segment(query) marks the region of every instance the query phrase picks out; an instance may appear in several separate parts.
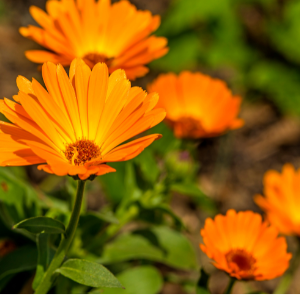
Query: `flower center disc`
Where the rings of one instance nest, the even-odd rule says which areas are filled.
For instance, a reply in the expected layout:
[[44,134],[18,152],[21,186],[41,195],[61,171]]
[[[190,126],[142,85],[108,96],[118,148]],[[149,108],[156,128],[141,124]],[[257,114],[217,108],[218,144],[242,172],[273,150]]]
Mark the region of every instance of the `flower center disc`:
[[91,67],[92,67],[97,64],[97,63],[102,62],[106,63],[108,67],[110,66],[111,62],[112,59],[107,58],[105,55],[97,53],[87,53],[83,58],[84,61]]
[[199,132],[204,132],[200,122],[194,118],[192,117],[181,117],[181,118],[175,121],[170,121],[169,119],[169,123],[175,127],[175,132],[180,136],[186,136],[187,134],[191,136],[195,136],[199,134]]
[[255,265],[256,259],[250,254],[243,250],[237,249],[236,250],[232,250],[227,253],[226,255],[226,259],[228,263],[229,266],[233,268],[233,271],[240,273],[240,276],[244,279],[249,279],[253,278],[253,273],[255,269]]
[[79,166],[82,165],[91,160],[101,156],[101,154],[100,147],[96,145],[93,141],[82,139],[66,146],[66,149],[64,153],[66,158],[71,164]]

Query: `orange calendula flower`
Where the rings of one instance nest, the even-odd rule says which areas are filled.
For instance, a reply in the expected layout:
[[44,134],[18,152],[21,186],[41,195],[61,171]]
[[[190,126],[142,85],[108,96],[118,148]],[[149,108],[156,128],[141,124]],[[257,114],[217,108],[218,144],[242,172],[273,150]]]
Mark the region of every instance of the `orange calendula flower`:
[[225,216],[221,215],[217,215],[213,221],[211,218],[206,219],[204,229],[200,230],[203,238],[204,245],[200,245],[201,250],[206,253],[208,257],[214,260],[214,264],[217,268],[225,271],[231,276],[241,280],[267,280],[275,278],[282,275],[287,269],[292,255],[287,252],[287,244],[284,237],[277,237],[278,233],[277,229],[273,226],[269,226],[267,222],[263,222],[260,215],[251,211],[237,212],[233,210],[229,210]]
[[125,70],[128,78],[132,80],[145,75],[149,70],[144,65],[166,54],[168,50],[166,47],[167,41],[164,37],[148,36],[160,26],[160,16],[154,16],[148,11],[141,11],[127,1],[121,1],[111,5],[110,0],[67,0],[49,0],[46,4],[46,12],[33,5],[30,9],[31,15],[42,28],[34,26],[21,27],[20,32],[23,36],[32,39],[50,51],[35,50],[27,51],[26,55],[29,60],[38,63],[43,63],[49,61],[68,66],[74,58],[81,58],[92,68],[97,62],[104,62],[108,65],[110,73],[117,69],[121,68]]
[[125,142],[162,121],[166,112],[162,109],[153,109],[158,101],[158,94],[154,93],[147,94],[139,87],[132,87],[123,70],[117,70],[109,76],[107,66],[103,63],[96,64],[92,70],[80,59],[76,59],[71,63],[69,77],[61,64],[57,65],[49,62],[44,64],[42,68],[43,77],[47,90],[42,87],[36,80],[30,81],[20,75],[17,79],[19,94],[13,98],[16,102],[6,99],[0,101],[0,110],[13,124],[0,121],[0,166],[18,166],[39,164],[38,169],[61,176],[67,175],[78,176],[82,181],[93,175],[100,175],[116,171],[105,163],[107,162],[126,161],[138,155],[146,147],[162,135],[156,134],[144,136],[124,144]]
[[178,76],[172,73],[160,75],[152,84],[148,86],[148,91],[157,91],[160,95],[160,99],[157,106],[163,108],[167,111],[166,121],[173,129],[177,138],[197,138],[217,136],[228,130],[238,128],[243,125],[243,121],[237,118],[240,106],[241,99],[232,95],[231,91],[227,87],[223,81],[209,77],[200,73],[193,73],[185,71]]
[[12,241],[8,239],[1,239],[0,242],[0,258],[1,258],[13,251],[17,248],[16,244]]
[[264,191],[265,197],[257,194],[254,199],[257,204],[266,212],[266,216],[269,222],[276,227],[281,233],[289,235],[296,235],[300,236],[300,168],[296,171],[292,165],[288,164],[283,166],[281,174],[275,170],[271,170],[266,173],[264,177]]

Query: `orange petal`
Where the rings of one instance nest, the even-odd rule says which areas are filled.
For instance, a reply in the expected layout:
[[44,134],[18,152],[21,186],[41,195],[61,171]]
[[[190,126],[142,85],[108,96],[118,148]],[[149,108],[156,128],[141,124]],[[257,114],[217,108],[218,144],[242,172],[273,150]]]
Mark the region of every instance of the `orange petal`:
[[137,139],[133,141],[120,146],[116,148],[103,157],[103,161],[111,162],[116,161],[125,161],[133,158],[139,154],[154,141],[162,137],[162,135],[158,134],[153,134],[148,136]]
[[96,137],[97,132],[99,123],[101,118],[105,103],[106,99],[107,92],[108,86],[108,70],[106,64],[102,63],[98,63],[93,69],[91,74],[90,79],[88,94],[88,109],[89,131],[89,139],[94,140]]

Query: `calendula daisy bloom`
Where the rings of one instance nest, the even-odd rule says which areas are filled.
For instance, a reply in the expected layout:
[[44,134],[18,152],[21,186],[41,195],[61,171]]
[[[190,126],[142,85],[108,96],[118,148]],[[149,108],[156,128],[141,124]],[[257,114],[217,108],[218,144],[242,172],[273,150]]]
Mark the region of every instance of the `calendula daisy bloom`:
[[243,120],[237,118],[241,101],[240,97],[232,96],[231,92],[223,81],[209,77],[198,72],[194,73],[184,71],[178,76],[172,73],[164,74],[160,75],[153,83],[148,86],[148,91],[156,91],[161,95],[157,106],[165,109],[167,113],[166,120],[173,130],[176,137],[181,138],[201,138],[217,136],[227,131],[241,127],[243,124]]
[[256,195],[254,199],[255,201],[266,214],[268,221],[277,228],[282,233],[288,235],[296,235],[300,236],[300,168],[296,171],[293,166],[289,164],[285,164],[282,170],[282,174],[274,170],[270,170],[265,174],[263,182],[264,182],[264,196]]
[[273,226],[269,226],[267,222],[263,222],[260,215],[251,211],[237,212],[233,210],[228,210],[225,216],[220,214],[216,216],[214,220],[210,218],[206,219],[204,228],[200,231],[204,242],[199,246],[205,254],[214,261],[214,266],[226,272],[231,276],[241,280],[267,280],[275,278],[282,275],[287,269],[292,255],[287,252],[287,244],[284,237],[277,237],[278,233],[277,229]]
[[120,161],[126,161],[136,156],[146,147],[162,135],[154,134],[138,138],[129,142],[125,142],[162,121],[166,112],[162,109],[153,109],[158,101],[158,94],[154,93],[148,94],[138,87],[131,88],[130,82],[126,77],[125,71],[117,70],[109,76],[107,67],[105,63],[97,63],[92,70],[80,59],[75,59],[71,64],[69,77],[66,73],[62,65],[48,62],[43,65],[42,74],[47,91],[35,80],[30,81],[20,75],[17,79],[19,94],[13,98],[16,102],[6,99],[0,101],[0,111],[13,123],[0,122],[0,166],[19,166],[39,164],[38,169],[61,176],[67,175],[78,176],[82,181],[93,175],[101,175],[116,171],[105,163]]
[[30,50],[25,53],[28,59],[37,63],[43,63],[49,61],[68,66],[74,58],[81,58],[92,68],[97,62],[104,62],[108,65],[110,73],[120,68],[125,70],[128,78],[132,80],[145,75],[149,71],[145,64],[166,54],[168,50],[166,37],[148,36],[160,26],[160,16],[154,16],[148,11],[137,10],[135,6],[126,1],[121,1],[111,5],[110,0],[67,0],[49,0],[46,4],[46,12],[35,6],[30,6],[30,13],[35,20],[42,28],[34,26],[21,27],[20,32],[24,37],[28,37],[49,50],[50,51],[36,50]]

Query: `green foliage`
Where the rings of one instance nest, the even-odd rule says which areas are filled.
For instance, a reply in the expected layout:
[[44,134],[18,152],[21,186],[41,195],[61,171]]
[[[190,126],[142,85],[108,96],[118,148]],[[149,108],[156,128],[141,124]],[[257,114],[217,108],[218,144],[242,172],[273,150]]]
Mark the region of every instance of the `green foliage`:
[[81,259],[69,259],[58,269],[55,271],[68,278],[81,284],[97,288],[102,287],[118,288],[122,288],[122,286],[118,280],[113,276],[113,274],[100,264]]
[[101,212],[89,211],[91,212],[87,212],[85,215],[88,217],[92,216],[97,218],[101,220],[106,222],[115,224],[119,224],[119,221],[114,215],[111,211],[105,212]]
[[300,11],[300,1],[288,1],[284,6],[280,17],[273,17],[267,25],[267,29],[272,43],[286,58],[295,63],[299,65],[300,63],[300,47],[299,49],[300,41],[299,31],[300,25],[300,21],[299,17]]
[[141,173],[141,174],[145,180],[151,184],[155,184],[159,175],[160,171],[154,156],[154,154],[151,150],[146,148],[142,153],[135,158],[135,163],[139,166]]
[[10,227],[24,219],[41,214],[41,208],[43,203],[35,190],[24,180],[18,178],[12,174],[9,170],[4,168],[0,168],[0,203],[1,209],[0,211],[2,218],[6,224]]
[[165,70],[177,73],[184,69],[194,69],[197,67],[197,63],[200,55],[201,49],[201,45],[197,35],[192,32],[186,34],[180,35],[175,38],[169,38],[168,46],[170,47],[168,54],[164,57],[151,63],[150,66],[157,69],[161,70]]
[[117,172],[113,173],[110,173],[104,176],[101,176],[97,179],[101,182],[105,192],[111,201],[115,202],[117,203],[121,201],[126,192],[124,183],[125,175],[125,169],[126,165],[125,164],[115,163],[110,163],[110,166],[117,169]]
[[7,10],[5,4],[5,2],[1,0],[0,3],[0,21],[3,17],[4,19],[7,14]]
[[216,209],[214,203],[201,191],[195,183],[191,182],[183,182],[181,183],[176,183],[171,186],[171,190],[191,197],[200,205],[205,208],[209,211],[214,213]]
[[300,21],[299,17],[300,9],[300,1],[287,1],[281,2],[274,0],[216,0],[208,1],[186,0],[177,0],[172,2],[171,7],[163,17],[161,26],[158,31],[159,35],[167,36],[169,42],[170,50],[167,55],[152,63],[151,67],[162,72],[179,72],[187,69],[204,71],[226,80],[236,93],[244,95],[251,100],[255,99],[273,101],[283,113],[288,114],[300,115],[299,87],[300,67],[300,37],[299,33]]
[[197,294],[208,294],[210,293],[208,288],[208,284],[209,276],[202,268],[200,271],[200,277],[197,283],[197,289],[196,287]]
[[97,290],[90,293],[102,292],[105,294],[154,294],[158,293],[161,289],[163,284],[163,279],[159,271],[155,267],[151,266],[139,266],[141,267],[136,267],[125,271],[117,275],[118,279],[124,287],[124,289],[106,288],[102,290]]
[[254,66],[249,74],[249,85],[254,88],[254,89],[265,93],[268,97],[272,99],[283,112],[299,116],[300,114],[300,72],[295,69],[290,68],[282,64],[268,61],[264,61]]
[[64,224],[57,220],[51,218],[45,217],[34,217],[22,221],[15,225],[14,226],[13,228],[25,229],[31,233],[36,234],[44,233],[47,234],[61,234],[65,232],[65,228]]
[[181,141],[178,139],[176,139],[171,129],[163,122],[162,122],[148,131],[149,134],[158,133],[162,134],[163,136],[164,137],[156,141],[148,147],[151,149],[156,153],[161,156],[163,156],[167,154],[171,151],[180,147]]
[[140,231],[130,234],[127,233],[119,236],[113,241],[105,246],[102,257],[98,261],[103,264],[108,264],[137,259],[146,259],[163,263],[172,267],[185,270],[196,269],[198,265],[195,252],[189,240],[182,234],[167,227],[159,226],[161,227],[154,227],[146,231]]
[[50,252],[49,243],[49,235],[45,233],[44,233],[37,235],[37,241],[38,259],[36,272],[32,287],[35,291],[38,286],[50,262],[51,250]]
[[37,264],[37,252],[36,247],[32,246],[33,245],[24,246],[10,253],[3,257],[0,261],[0,281],[7,277],[17,273],[23,272],[28,270],[32,270],[36,268]]

